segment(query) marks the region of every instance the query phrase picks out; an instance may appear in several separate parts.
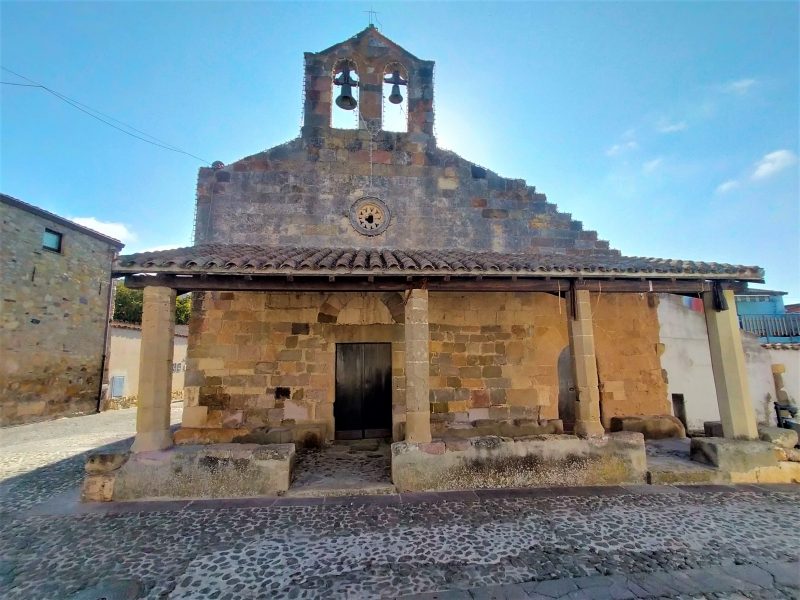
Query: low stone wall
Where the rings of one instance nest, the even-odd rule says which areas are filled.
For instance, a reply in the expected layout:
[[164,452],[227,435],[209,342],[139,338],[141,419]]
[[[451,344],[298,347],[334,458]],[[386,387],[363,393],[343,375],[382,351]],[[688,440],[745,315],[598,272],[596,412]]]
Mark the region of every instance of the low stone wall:
[[87,475],[84,481],[82,501],[97,501],[178,498],[227,498],[276,495],[287,491],[291,482],[295,453],[294,444],[216,444],[209,446],[182,446],[163,451],[134,454],[102,455],[89,456],[86,466]]
[[643,434],[628,432],[620,432],[597,438],[582,439],[572,435],[538,435],[513,439],[494,436],[436,441],[426,444],[401,442],[392,444],[392,477],[399,492],[430,490],[518,487],[608,485],[627,483],[634,484],[644,483],[647,469]]

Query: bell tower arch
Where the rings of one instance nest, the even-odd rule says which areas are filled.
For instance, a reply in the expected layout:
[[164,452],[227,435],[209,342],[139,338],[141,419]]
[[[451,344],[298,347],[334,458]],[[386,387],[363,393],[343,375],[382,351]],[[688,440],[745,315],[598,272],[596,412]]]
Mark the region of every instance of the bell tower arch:
[[[336,105],[341,109],[355,111],[359,129],[383,130],[384,83],[386,79],[393,79],[407,107],[407,132],[432,136],[434,122],[433,101],[434,97],[433,82],[434,62],[419,59],[381,34],[373,24],[355,36],[318,53],[305,53],[305,87],[303,137],[315,137],[332,127],[332,111]],[[353,68],[349,72],[349,79],[345,75],[342,65],[354,65],[357,69],[357,86],[353,84],[355,80]],[[392,69],[387,73],[389,65],[402,65],[402,69]],[[395,79],[395,70],[399,71]]]

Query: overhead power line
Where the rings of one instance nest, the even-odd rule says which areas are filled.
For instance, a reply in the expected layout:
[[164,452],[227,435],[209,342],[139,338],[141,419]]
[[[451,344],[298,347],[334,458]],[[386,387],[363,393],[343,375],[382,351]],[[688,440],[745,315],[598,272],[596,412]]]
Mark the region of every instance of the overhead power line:
[[[43,89],[57,98],[95,119],[127,135],[158,147],[192,157],[206,164],[211,164],[208,160],[202,158],[136,128],[58,92],[4,66],[0,66],[5,71],[30,82],[27,84],[1,81],[0,84]],[[129,131],[113,123],[117,123],[132,131]]]

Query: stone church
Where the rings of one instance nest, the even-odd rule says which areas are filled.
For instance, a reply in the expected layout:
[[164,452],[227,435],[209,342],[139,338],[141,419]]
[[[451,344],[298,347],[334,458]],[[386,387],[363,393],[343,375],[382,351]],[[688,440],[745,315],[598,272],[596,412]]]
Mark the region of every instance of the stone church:
[[[352,438],[392,437],[396,455],[422,453],[424,460],[450,460],[476,439],[536,439],[544,445],[559,434],[577,444],[606,439],[613,417],[671,414],[660,358],[657,293],[703,296],[725,436],[756,438],[732,291],[764,277],[759,267],[624,256],[522,179],[508,179],[438,147],[434,132],[434,62],[415,57],[372,27],[319,53],[305,53],[304,123],[297,139],[228,164],[199,169],[194,247],[121,256],[113,268],[132,287],[144,288],[143,350],[135,453],[173,445],[242,442],[305,444]],[[173,436],[169,429],[173,297],[190,290],[195,295],[189,336],[183,425]],[[388,131],[383,122],[388,110],[402,107],[404,131]],[[336,110],[351,115],[354,129],[332,127]]]

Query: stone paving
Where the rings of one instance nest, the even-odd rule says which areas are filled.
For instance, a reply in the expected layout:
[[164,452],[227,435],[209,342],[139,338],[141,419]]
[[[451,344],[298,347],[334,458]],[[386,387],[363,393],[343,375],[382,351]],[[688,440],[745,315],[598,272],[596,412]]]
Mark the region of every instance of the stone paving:
[[254,499],[77,505],[77,484],[81,476],[82,452],[93,446],[118,443],[133,432],[132,410],[1,430],[0,438],[0,597],[9,599],[190,598],[415,598],[419,599],[504,598],[720,598],[781,599],[800,598],[800,536],[796,527],[800,486],[642,486],[385,495],[359,497]]
[[392,493],[396,491],[391,482],[391,453],[390,444],[382,440],[356,440],[344,442],[340,441],[321,449],[297,449],[293,483],[287,496],[293,497],[302,497],[324,495],[328,496],[362,494],[379,494]]

